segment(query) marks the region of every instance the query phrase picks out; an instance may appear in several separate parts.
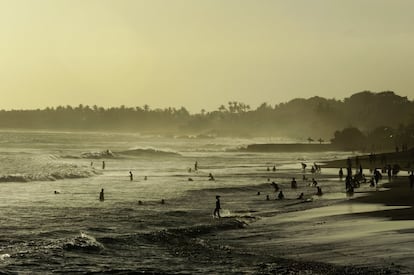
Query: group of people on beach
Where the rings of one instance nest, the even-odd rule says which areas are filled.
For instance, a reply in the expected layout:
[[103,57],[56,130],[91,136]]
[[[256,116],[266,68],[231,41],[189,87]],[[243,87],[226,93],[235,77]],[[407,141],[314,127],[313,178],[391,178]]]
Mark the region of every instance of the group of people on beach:
[[[358,156],[355,158],[355,162],[358,168],[356,173],[353,176],[352,169],[352,159],[347,157],[346,166],[347,175],[345,176],[343,168],[340,168],[338,174],[340,182],[345,177],[345,189],[347,193],[354,193],[354,188],[358,188],[361,182],[365,182],[367,181],[363,172],[362,165]],[[377,187],[382,177],[381,171],[378,168],[374,168],[370,182],[370,185]],[[386,172],[390,179],[399,172],[399,165],[390,166],[392,165],[386,165],[382,170],[382,172]],[[279,192],[275,199],[282,200],[286,197],[278,184],[273,180],[270,185],[274,188],[274,192]],[[216,201],[213,216],[219,218],[221,217],[220,212],[221,208],[220,195],[216,195]],[[315,187],[316,191],[315,195],[322,196],[323,192],[315,178],[312,178],[311,186]],[[310,171],[312,174],[321,173],[321,166],[314,163],[311,167]],[[414,189],[414,173],[412,170],[409,179],[410,189]],[[290,183],[291,189],[296,189],[299,187],[295,177],[293,177]],[[104,189],[102,188],[99,195],[99,200],[104,202]],[[302,192],[298,195],[297,199],[304,200],[306,195]],[[375,161],[376,156],[372,154],[368,156],[371,163]],[[213,182],[215,179],[212,173],[208,173],[208,179]],[[199,170],[198,160],[194,164],[194,172]],[[307,165],[302,162],[301,164],[303,173],[304,171],[305,173]],[[131,170],[129,174],[130,181],[133,181],[134,176]],[[307,179],[304,172],[302,180],[307,181]],[[103,160],[102,165],[102,169],[105,169],[105,163]],[[270,200],[270,196],[266,194],[266,200]],[[161,204],[165,203],[165,199],[161,199]],[[276,172],[276,166],[273,166],[273,171]],[[191,168],[189,168],[188,172],[192,172]],[[270,171],[269,166],[266,171]],[[142,200],[138,202],[142,205]],[[144,181],[148,178],[145,176]],[[54,194],[58,194],[56,190]],[[256,194],[260,195],[260,191]],[[193,181],[190,177],[189,180]]]

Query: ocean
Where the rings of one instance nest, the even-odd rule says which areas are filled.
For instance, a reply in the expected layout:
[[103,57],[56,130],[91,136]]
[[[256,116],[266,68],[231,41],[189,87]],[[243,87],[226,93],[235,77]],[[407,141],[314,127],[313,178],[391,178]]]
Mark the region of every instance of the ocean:
[[[269,183],[275,181],[281,186],[287,199],[295,199],[300,191],[289,189],[292,174],[298,175],[297,181],[306,195],[313,199],[322,201],[345,200],[344,185],[338,182],[336,169],[326,169],[319,175],[305,174],[309,178],[314,177],[321,182],[325,194],[321,199],[312,195],[313,188],[302,180],[301,161],[310,165],[337,158],[346,158],[351,152],[295,153],[247,153],[234,150],[247,144],[269,142],[269,139],[206,138],[146,136],[136,134],[69,132],[1,131],[0,136],[0,273],[10,274],[85,273],[91,274],[139,272],[143,274],[173,273],[180,274],[234,273],[254,273],[256,268],[247,255],[231,254],[231,247],[209,243],[203,236],[208,235],[213,236],[222,231],[237,232],[258,218],[255,213],[273,213],[278,211],[277,205],[266,204],[266,194],[274,202],[276,195]],[[222,205],[222,220],[212,217],[216,195],[221,195]],[[105,201],[99,201],[99,192],[104,189]],[[216,177],[214,181],[209,180],[209,172]],[[194,164],[197,160],[198,170],[194,171]],[[216,259],[218,264],[212,264],[211,259]],[[134,180],[129,179],[131,170]]]

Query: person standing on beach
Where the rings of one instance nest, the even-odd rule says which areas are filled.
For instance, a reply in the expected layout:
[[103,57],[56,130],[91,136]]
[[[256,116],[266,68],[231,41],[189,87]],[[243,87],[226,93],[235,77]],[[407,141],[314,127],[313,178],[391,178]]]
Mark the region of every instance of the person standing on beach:
[[339,177],[340,181],[342,181],[344,173],[343,174],[343,170],[344,169],[340,168],[339,173]]
[[102,203],[104,200],[104,189],[102,188],[99,196],[99,199]]
[[105,169],[106,163],[105,165],[105,161],[102,161],[102,169]]
[[298,188],[297,187],[297,183],[295,179],[296,178],[292,178],[291,184],[291,188],[294,189]]
[[198,162],[196,161],[194,165],[194,170],[197,171],[198,169]]
[[218,194],[216,197],[216,206],[213,213],[214,217],[218,216],[216,217],[221,218],[220,213],[221,206],[220,201],[220,197]]
[[410,189],[411,191],[413,189],[414,183],[414,173],[412,170],[410,176],[409,174]]
[[133,181],[133,173],[130,171],[129,170],[130,181]]

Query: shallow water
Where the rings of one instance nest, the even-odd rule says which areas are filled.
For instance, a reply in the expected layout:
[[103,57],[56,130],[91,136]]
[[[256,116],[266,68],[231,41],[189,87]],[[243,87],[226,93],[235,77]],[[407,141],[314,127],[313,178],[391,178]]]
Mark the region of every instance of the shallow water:
[[[220,272],[220,267],[214,267],[198,259],[188,262],[186,252],[198,247],[202,247],[198,253],[208,253],[210,247],[197,236],[205,233],[242,228],[240,220],[248,221],[258,211],[278,211],[266,203],[264,195],[269,194],[273,200],[276,195],[267,184],[275,180],[283,189],[287,199],[296,199],[299,190],[290,190],[290,174],[295,173],[301,175],[300,164],[303,160],[310,165],[315,161],[346,157],[349,153],[332,152],[299,154],[277,153],[241,153],[226,151],[238,146],[269,140],[227,139],[180,139],[130,134],[21,132],[0,132],[0,270],[7,272],[84,272],[139,271],[176,273],[184,272],[193,273]],[[309,182],[298,179],[299,189],[316,200],[329,200],[346,199],[343,189],[343,183],[336,180],[336,169],[325,169],[321,175],[314,175],[327,196],[320,198],[314,196],[314,188],[309,186]],[[231,218],[218,221],[210,217],[217,192],[223,195],[223,215]],[[221,267],[223,272],[231,266],[234,273],[250,271],[248,265],[236,264],[230,259]],[[261,196],[235,198],[232,194],[239,192],[254,195],[258,190],[262,190]],[[105,202],[98,201],[99,191],[105,189]],[[199,171],[188,172],[196,160],[199,164]],[[215,175],[216,181],[208,181],[208,173]],[[276,172],[266,170],[274,165],[278,168]],[[130,182],[129,171],[133,172],[134,180]],[[102,170],[102,161],[107,165]],[[166,204],[160,204],[162,198]],[[112,155],[106,154],[109,149]]]

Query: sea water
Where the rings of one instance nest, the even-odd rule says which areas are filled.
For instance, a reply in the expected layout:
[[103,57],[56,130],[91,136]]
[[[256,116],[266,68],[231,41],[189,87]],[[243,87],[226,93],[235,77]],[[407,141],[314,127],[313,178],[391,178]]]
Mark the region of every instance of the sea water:
[[[140,271],[144,272],[193,273],[218,272],[217,268],[201,261],[189,262],[185,253],[195,245],[188,241],[201,233],[243,227],[243,223],[236,219],[218,222],[211,215],[215,202],[215,195],[222,191],[230,194],[235,190],[268,184],[274,180],[282,186],[289,186],[291,174],[301,171],[300,161],[310,164],[336,158],[346,158],[350,152],[300,153],[255,153],[237,152],[236,148],[252,143],[270,142],[266,139],[209,138],[204,139],[167,137],[112,133],[2,131],[0,135],[0,271],[13,273],[86,272],[95,273]],[[338,184],[335,170],[326,170],[320,182],[325,192],[334,199],[345,197],[342,184]],[[244,204],[228,195],[222,203],[224,216],[232,217],[244,208]],[[209,250],[201,239],[196,239],[196,245]],[[99,192],[104,188],[105,200],[99,202]],[[297,194],[286,189],[285,196],[294,198]],[[241,267],[232,267],[235,273],[246,271]],[[208,180],[209,172],[215,176],[215,181]],[[199,170],[195,171],[194,164],[197,160]],[[130,181],[129,171],[134,175]],[[271,171],[276,165],[276,172]],[[225,265],[222,270],[229,270]]]

